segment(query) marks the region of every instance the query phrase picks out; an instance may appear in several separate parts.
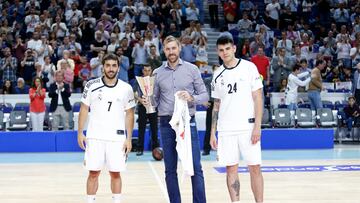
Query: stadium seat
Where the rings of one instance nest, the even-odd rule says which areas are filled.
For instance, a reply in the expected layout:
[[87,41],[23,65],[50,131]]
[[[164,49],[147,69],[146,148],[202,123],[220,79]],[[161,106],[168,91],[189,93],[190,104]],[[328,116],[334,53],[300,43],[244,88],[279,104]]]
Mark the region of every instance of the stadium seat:
[[323,107],[324,108],[328,108],[332,110],[333,110],[335,106],[334,105],[331,101],[322,101]]
[[308,102],[304,102],[306,103],[300,103],[298,104],[298,108],[306,108],[310,109],[311,108],[311,104]]
[[270,128],[272,126],[271,123],[271,119],[269,118],[271,118],[269,110],[266,107],[265,109],[264,107],[263,112],[261,127],[264,128]]
[[16,103],[14,109],[12,110],[17,111],[25,111],[27,113],[29,113],[30,105],[30,104],[26,102],[21,102],[23,103]]
[[312,111],[308,108],[298,108],[295,113],[295,122],[297,127],[306,128],[311,128],[316,127],[316,122],[313,120],[312,115]]
[[279,108],[274,110],[273,119],[273,123],[274,127],[283,128],[287,128],[294,127],[291,117],[291,114],[289,109],[285,108]]
[[27,115],[26,111],[22,110],[13,110],[10,114],[10,118],[8,130],[12,131],[27,130],[28,128]]
[[4,113],[9,113],[13,110],[13,106],[9,103],[4,103],[6,104],[2,103],[4,104],[0,104],[0,110]]
[[317,109],[317,114],[318,122],[320,127],[335,127],[337,126],[337,122],[333,115],[332,109],[328,108],[320,108],[322,109]]

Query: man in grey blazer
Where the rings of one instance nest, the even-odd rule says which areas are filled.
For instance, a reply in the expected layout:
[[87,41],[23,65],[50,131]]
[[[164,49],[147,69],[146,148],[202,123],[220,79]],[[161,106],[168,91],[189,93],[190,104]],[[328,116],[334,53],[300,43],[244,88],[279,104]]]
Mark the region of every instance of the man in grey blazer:
[[291,58],[286,56],[285,48],[282,47],[277,49],[277,55],[273,57],[272,61],[271,62],[271,66],[274,72],[274,74],[272,75],[274,91],[277,92],[280,90],[280,84],[282,79],[287,79],[288,75],[291,73],[293,65]]
[[357,105],[360,105],[360,63],[358,63],[356,67],[357,67],[357,69],[354,73],[354,78],[352,86],[352,93],[356,100]]

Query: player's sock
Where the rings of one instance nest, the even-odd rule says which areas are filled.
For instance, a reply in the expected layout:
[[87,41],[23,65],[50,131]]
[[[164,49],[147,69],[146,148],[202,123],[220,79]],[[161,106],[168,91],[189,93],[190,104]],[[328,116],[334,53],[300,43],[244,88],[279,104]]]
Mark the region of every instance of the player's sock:
[[113,203],[120,203],[121,201],[121,193],[119,194],[113,194],[112,200],[113,198]]
[[95,199],[96,195],[87,195],[87,203],[95,203]]

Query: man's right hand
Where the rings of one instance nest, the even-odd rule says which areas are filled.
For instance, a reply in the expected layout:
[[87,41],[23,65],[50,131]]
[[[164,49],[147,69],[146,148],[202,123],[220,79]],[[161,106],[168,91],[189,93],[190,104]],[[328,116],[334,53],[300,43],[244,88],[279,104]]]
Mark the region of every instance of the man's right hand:
[[217,150],[218,145],[216,136],[212,134],[211,133],[210,140],[210,144],[213,150]]
[[78,139],[78,144],[81,149],[85,150],[86,146],[86,138],[82,132],[80,133],[79,133],[77,137]]

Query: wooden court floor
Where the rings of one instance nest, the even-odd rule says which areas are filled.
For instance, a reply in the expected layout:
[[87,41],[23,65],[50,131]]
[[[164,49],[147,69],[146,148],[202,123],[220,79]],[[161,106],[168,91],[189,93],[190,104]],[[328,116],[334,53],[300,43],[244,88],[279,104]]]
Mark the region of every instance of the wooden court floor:
[[[0,163],[0,203],[78,203],[85,202],[85,186],[87,173],[80,163]],[[347,172],[283,172],[263,173],[265,182],[265,203],[360,203],[360,171]],[[123,183],[123,203],[167,203],[164,176],[164,167],[162,162],[148,161],[128,162],[127,172],[122,173]],[[205,179],[207,200],[210,203],[230,203],[225,182],[225,174],[218,173],[214,168],[217,164],[213,161],[202,161]],[[338,160],[265,160],[262,164],[266,166],[324,165],[360,164],[359,159]],[[103,203],[112,202],[108,174],[104,171],[100,178],[97,202]],[[240,194],[242,203],[250,203],[254,202],[251,191],[248,173],[240,173],[241,190]],[[183,203],[191,203],[191,185],[188,178],[180,184]]]

